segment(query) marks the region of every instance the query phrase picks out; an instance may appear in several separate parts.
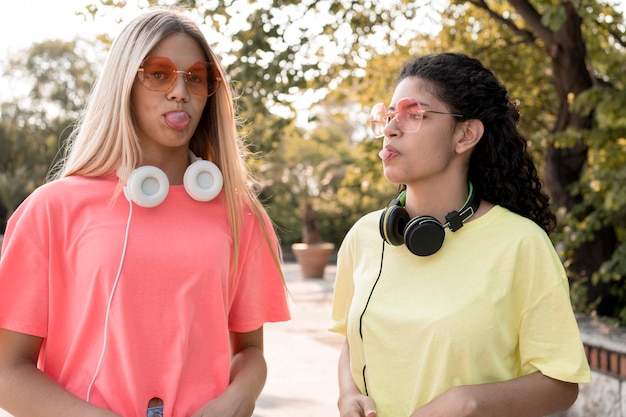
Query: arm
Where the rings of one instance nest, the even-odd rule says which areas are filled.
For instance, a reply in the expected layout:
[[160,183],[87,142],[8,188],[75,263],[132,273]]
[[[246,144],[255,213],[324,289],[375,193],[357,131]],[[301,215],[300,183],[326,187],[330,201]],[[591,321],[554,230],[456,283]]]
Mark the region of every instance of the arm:
[[43,339],[37,337],[15,332],[0,328],[0,397],[2,401],[1,406],[16,417],[32,417],[61,415],[67,417],[120,417],[112,412],[94,406],[68,392],[62,387],[37,368],[37,361]]
[[567,409],[576,400],[578,393],[578,385],[553,379],[545,376],[539,372],[507,381],[488,384],[461,386],[450,389],[413,413],[411,417],[477,416],[484,417],[496,416],[519,417],[538,417],[555,413]]
[[259,396],[266,381],[267,369],[263,351],[263,327],[254,331],[246,333],[231,332],[232,359],[231,364],[230,383],[226,390],[217,398],[210,402],[197,412],[193,417],[250,417],[254,410],[256,401]]
[[349,346],[346,340],[340,354],[338,367],[339,393],[338,406],[341,417],[373,417],[377,414],[374,402],[372,399],[362,394],[355,383],[352,376],[350,366],[350,359]]

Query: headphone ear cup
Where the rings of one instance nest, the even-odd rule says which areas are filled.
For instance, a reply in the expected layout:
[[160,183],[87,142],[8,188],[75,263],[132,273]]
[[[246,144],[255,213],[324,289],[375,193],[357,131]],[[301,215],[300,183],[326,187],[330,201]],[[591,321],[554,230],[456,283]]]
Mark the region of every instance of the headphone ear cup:
[[186,169],[183,180],[184,186],[188,194],[194,199],[198,201],[209,201],[216,197],[222,189],[223,183],[223,176],[217,165],[212,162],[204,160],[197,160]]
[[428,256],[433,254],[439,250],[443,244],[445,236],[445,230],[438,220],[430,216],[418,216],[410,221],[405,227],[403,239],[408,249],[414,254],[420,256]]
[[387,208],[382,213],[379,224],[380,233],[383,239],[388,243],[392,245],[397,246],[404,244],[404,231],[406,226],[410,219],[408,212],[401,206],[394,205]]
[[169,190],[169,182],[165,173],[158,168],[153,166],[143,166],[133,170],[124,189],[125,196],[130,200],[142,207],[149,208],[154,207],[163,202],[167,195]]

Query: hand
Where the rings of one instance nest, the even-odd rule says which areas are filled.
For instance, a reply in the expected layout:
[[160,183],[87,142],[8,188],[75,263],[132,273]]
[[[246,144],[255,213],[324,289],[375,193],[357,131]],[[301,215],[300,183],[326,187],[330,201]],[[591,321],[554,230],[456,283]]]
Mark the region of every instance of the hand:
[[252,416],[256,403],[265,382],[267,371],[265,360],[263,354],[263,327],[254,331],[243,333],[231,332],[231,345],[233,352],[230,374],[230,384],[223,393],[205,405],[190,417],[248,417]]
[[339,393],[338,406],[340,413],[340,417],[375,417],[377,413],[374,401],[369,397],[361,393],[361,392],[353,380],[350,369],[350,355],[349,346],[346,338],[346,342],[341,351],[338,365],[339,387]]
[[339,398],[338,405],[340,413],[340,417],[376,417],[376,409],[374,401],[370,397],[357,393],[359,394],[346,395]]
[[450,389],[415,411],[410,417],[450,417],[448,416],[462,417],[476,415],[477,408],[476,399],[472,396],[473,386],[458,386]]
[[228,417],[251,416],[254,410],[254,404],[248,405],[243,401],[231,401],[228,396],[223,394],[224,395],[219,396],[205,405],[190,417]]

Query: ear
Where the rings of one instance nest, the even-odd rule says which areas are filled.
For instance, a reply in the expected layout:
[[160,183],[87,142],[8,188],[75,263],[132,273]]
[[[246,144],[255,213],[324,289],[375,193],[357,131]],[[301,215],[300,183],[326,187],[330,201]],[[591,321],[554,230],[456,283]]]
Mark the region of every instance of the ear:
[[459,153],[463,153],[472,150],[478,143],[482,137],[484,132],[484,125],[479,119],[471,119],[460,123],[459,128],[458,138],[455,149]]

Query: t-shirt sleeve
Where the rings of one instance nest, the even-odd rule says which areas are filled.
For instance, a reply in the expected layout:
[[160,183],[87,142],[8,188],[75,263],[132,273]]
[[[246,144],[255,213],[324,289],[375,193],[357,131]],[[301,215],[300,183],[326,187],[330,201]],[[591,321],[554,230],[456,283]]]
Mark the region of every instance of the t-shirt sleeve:
[[538,370],[551,378],[574,383],[585,383],[590,382],[591,377],[578,326],[571,304],[567,278],[561,262],[546,236],[545,242],[534,242],[534,245],[527,245],[525,261],[519,263],[521,279],[529,282],[522,291],[527,301],[522,312],[520,327],[520,356],[522,371],[525,375]]
[[337,258],[337,266],[331,314],[331,319],[329,327],[330,331],[344,335],[347,333],[349,309],[350,309],[354,292],[353,269],[353,259],[352,252],[353,248],[354,228],[346,236],[338,251]]
[[248,213],[247,221],[253,224],[244,227],[239,263],[240,272],[235,283],[231,307],[229,313],[229,327],[231,331],[240,332],[249,332],[257,329],[267,322],[274,322],[290,320],[290,316],[287,299],[287,290],[280,266],[277,266],[272,252],[277,246],[277,240],[270,221],[265,215],[263,219],[271,241],[268,243],[260,223],[252,214]]
[[7,225],[3,242],[2,254],[0,258],[0,327],[14,331],[41,337],[46,337],[48,314],[48,269],[47,252],[44,246],[47,241],[47,218],[44,210],[36,209],[37,205],[33,201],[37,195],[29,197],[13,214]]

